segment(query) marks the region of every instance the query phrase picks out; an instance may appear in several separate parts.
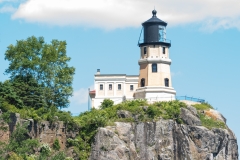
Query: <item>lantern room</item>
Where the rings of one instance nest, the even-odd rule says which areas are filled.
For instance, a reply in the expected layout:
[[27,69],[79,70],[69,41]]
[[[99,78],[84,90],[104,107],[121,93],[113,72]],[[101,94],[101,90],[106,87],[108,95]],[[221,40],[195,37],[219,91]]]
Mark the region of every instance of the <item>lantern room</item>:
[[[143,23],[142,22],[143,30],[143,40],[137,44],[140,46],[140,47],[146,45],[163,45],[169,47],[171,46],[171,44],[170,40],[167,40],[166,37],[166,29],[167,23],[161,20],[156,16],[157,12],[155,9],[152,12],[152,18],[151,18]],[[140,36],[141,38],[141,35]]]

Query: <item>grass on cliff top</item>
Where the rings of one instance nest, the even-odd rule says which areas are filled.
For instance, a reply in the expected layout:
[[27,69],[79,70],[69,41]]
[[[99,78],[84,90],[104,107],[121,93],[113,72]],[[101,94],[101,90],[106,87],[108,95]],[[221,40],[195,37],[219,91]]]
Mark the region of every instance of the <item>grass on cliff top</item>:
[[208,103],[200,103],[202,104],[198,104],[192,105],[198,110],[198,114],[201,121],[202,125],[203,126],[209,129],[218,128],[220,128],[225,129],[226,128],[226,124],[224,122],[217,120],[215,116],[207,115],[206,112],[207,111],[211,109],[215,109]]
[[[152,104],[148,104],[146,100],[138,100],[126,101],[116,105],[113,105],[113,101],[106,99],[102,104],[99,110],[93,109],[90,111],[85,112],[74,118],[75,120],[81,128],[78,137],[74,139],[68,139],[69,146],[74,146],[75,151],[81,159],[88,159],[91,149],[91,145],[94,141],[94,137],[97,132],[98,127],[104,127],[110,125],[114,125],[114,122],[118,121],[125,122],[130,122],[139,121],[137,122],[155,121],[161,117],[165,119],[171,119],[175,120],[179,123],[181,123],[181,119],[179,118],[180,112],[180,107],[186,107],[185,103],[178,101],[161,102],[157,102]],[[117,114],[117,110],[123,110],[131,112],[132,115],[138,117],[134,119],[133,117],[127,118],[119,118]]]
[[217,120],[216,120],[211,117],[209,117],[203,114],[199,114],[202,125],[203,126],[211,130],[211,129],[215,128],[219,128],[226,129],[226,126],[224,122]]
[[198,110],[204,110],[215,109],[208,103],[200,103],[202,104],[198,104],[192,105]]

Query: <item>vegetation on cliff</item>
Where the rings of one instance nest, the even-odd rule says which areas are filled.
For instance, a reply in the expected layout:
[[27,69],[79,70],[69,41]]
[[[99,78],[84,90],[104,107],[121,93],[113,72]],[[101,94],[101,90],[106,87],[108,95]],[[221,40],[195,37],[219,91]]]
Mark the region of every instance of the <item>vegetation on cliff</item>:
[[210,112],[206,112],[210,109],[214,109],[213,108],[210,104],[206,103],[201,103],[203,104],[195,104],[194,107],[198,110],[198,114],[200,118],[202,125],[209,129],[216,128],[226,128],[226,124],[224,122],[217,120],[216,116],[210,113],[211,114],[207,114]]
[[[3,113],[0,118],[1,124],[4,122],[9,122],[10,113],[19,113],[22,119],[33,119],[38,122],[44,120],[52,122],[59,121],[64,121],[65,124],[68,130],[74,130],[78,128],[70,112],[61,111],[60,109],[68,107],[69,103],[69,98],[72,94],[73,91],[72,84],[75,68],[68,65],[70,58],[66,54],[66,41],[52,40],[50,44],[45,43],[44,38],[42,37],[37,38],[33,36],[24,40],[20,40],[14,45],[9,45],[5,53],[5,60],[9,60],[9,66],[4,73],[9,75],[10,79],[0,83],[0,108]],[[61,153],[54,155],[55,152],[51,152],[52,156],[47,155],[43,152],[34,158],[34,155],[30,157],[29,156],[37,151],[37,148],[41,147],[38,140],[29,139],[26,132],[27,132],[26,126],[17,126],[17,129],[12,134],[8,144],[1,144],[0,149],[2,153],[0,157],[4,159],[46,159],[46,157],[51,157],[57,159],[63,159],[63,153]],[[53,148],[56,150],[60,149],[56,142]],[[5,129],[2,125],[0,129],[4,130]]]
[[[78,154],[81,159],[87,159],[90,153],[91,145],[94,141],[94,137],[99,127],[104,127],[110,125],[114,125],[114,122],[142,122],[155,121],[160,119],[158,118],[168,119],[172,119],[179,123],[183,123],[180,117],[180,108],[186,108],[186,104],[182,102],[178,101],[160,102],[156,102],[152,104],[148,104],[146,100],[138,100],[126,101],[114,106],[112,101],[108,99],[105,99],[101,106],[99,110],[93,109],[90,111],[85,112],[74,118],[80,127],[81,125],[81,131],[76,139],[68,139],[69,146],[75,146],[75,150]],[[225,124],[222,122],[216,120],[211,117],[209,117],[202,113],[202,111],[212,108],[210,104],[205,103],[201,104],[195,105],[198,110],[198,114],[201,119],[202,125],[208,128],[225,128]],[[132,116],[124,118],[120,118],[118,114],[119,110],[128,111]]]
[[[46,44],[43,38],[30,37],[26,40],[17,41],[17,45],[10,45],[5,53],[5,57],[10,63],[6,73],[10,75],[10,79],[4,82],[0,82],[0,108],[3,112],[0,121],[9,122],[10,113],[19,113],[22,119],[32,119],[38,122],[44,120],[52,122],[59,121],[63,121],[68,131],[78,130],[80,128],[79,134],[76,138],[67,140],[67,147],[73,147],[76,155],[81,159],[86,159],[90,156],[91,145],[94,141],[94,137],[99,127],[104,127],[110,125],[114,125],[114,122],[148,122],[156,121],[160,119],[172,119],[179,124],[184,123],[180,116],[181,112],[181,108],[187,108],[186,104],[180,101],[158,102],[149,104],[146,100],[139,100],[125,101],[116,105],[109,99],[104,100],[99,110],[94,109],[83,113],[76,117],[71,116],[70,112],[61,111],[60,109],[68,107],[69,103],[69,98],[72,94],[72,82],[75,69],[67,64],[70,60],[66,53],[66,41],[53,40],[50,44]],[[16,129],[12,134],[8,144],[0,143],[0,156],[4,159],[23,159],[27,160],[60,159],[66,159],[65,153],[59,150],[59,141],[56,139],[51,147],[47,144],[40,144],[38,140],[30,139],[27,134],[27,130],[25,125],[22,126],[18,125]],[[225,123],[217,120],[214,116],[205,113],[206,110],[212,109],[211,105],[204,103],[195,105],[194,106],[201,121],[202,125],[210,129],[215,128],[226,128]],[[119,112],[125,112],[131,116],[123,117],[119,116]]]

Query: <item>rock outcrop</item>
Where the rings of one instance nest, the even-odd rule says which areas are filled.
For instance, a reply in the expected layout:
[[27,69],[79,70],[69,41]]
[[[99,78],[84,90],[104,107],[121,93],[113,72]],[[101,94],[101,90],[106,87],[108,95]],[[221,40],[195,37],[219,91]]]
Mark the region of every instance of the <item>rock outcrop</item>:
[[3,122],[5,121],[0,121],[0,128],[1,126],[0,133],[0,142],[8,142],[10,136],[16,128],[17,124],[23,125],[26,124],[28,129],[28,137],[32,139],[39,139],[40,143],[46,143],[52,146],[55,140],[58,139],[60,143],[60,150],[62,150],[66,149],[66,146],[67,138],[74,138],[77,136],[78,132],[71,131],[67,131],[63,121],[57,121],[53,123],[48,122],[50,121],[45,121],[37,122],[32,119],[22,119],[20,118],[20,114],[16,113],[11,113],[9,123]]
[[[189,106],[186,108],[181,108],[181,117],[185,124],[178,124],[172,120],[168,120],[160,119],[154,122],[137,122],[133,123],[115,122],[115,126],[110,126],[103,128],[99,128],[94,141],[89,159],[94,160],[119,160],[117,159],[126,160],[238,160],[238,149],[236,137],[230,129],[214,129],[210,130],[201,125],[201,122],[194,107]],[[123,111],[119,112],[119,116],[124,117],[130,117],[129,113]],[[221,117],[223,121],[225,121],[225,117]]]

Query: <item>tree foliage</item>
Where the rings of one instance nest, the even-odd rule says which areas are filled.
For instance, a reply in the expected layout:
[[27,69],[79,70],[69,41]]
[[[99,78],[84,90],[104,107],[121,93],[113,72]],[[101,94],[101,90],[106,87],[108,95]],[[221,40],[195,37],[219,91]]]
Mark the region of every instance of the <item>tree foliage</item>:
[[68,98],[71,96],[73,91],[72,86],[73,76],[75,71],[75,67],[69,67],[68,62],[70,61],[70,57],[67,57],[66,52],[66,41],[52,40],[50,44],[45,43],[44,38],[42,37],[37,38],[33,36],[26,39],[17,41],[16,45],[10,45],[7,50],[5,54],[5,60],[10,61],[8,69],[7,68],[5,72],[10,75],[11,82],[15,82],[15,85],[18,86],[24,82],[30,90],[25,91],[24,96],[24,104],[30,105],[32,102],[28,100],[36,99],[37,96],[41,94],[44,98],[40,97],[38,103],[36,103],[35,107],[39,107],[39,105],[55,106],[60,108],[64,108],[68,106],[69,102]]
[[4,102],[8,102],[8,103],[13,105],[19,108],[22,108],[23,107],[23,103],[21,99],[17,94],[14,88],[13,87],[11,82],[7,81],[3,82],[5,83],[0,82],[0,108],[2,108]]
[[108,99],[104,99],[104,100],[101,104],[100,108],[103,109],[105,109],[113,106],[114,102],[112,100]]

